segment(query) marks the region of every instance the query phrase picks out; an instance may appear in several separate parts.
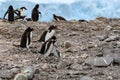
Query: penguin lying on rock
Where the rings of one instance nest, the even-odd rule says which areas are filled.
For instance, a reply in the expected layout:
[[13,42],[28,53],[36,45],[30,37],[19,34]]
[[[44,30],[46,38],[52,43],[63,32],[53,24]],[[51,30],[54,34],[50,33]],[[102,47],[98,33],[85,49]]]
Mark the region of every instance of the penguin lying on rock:
[[23,19],[23,21],[26,16],[24,15],[24,11],[28,9],[25,7],[20,7],[22,8],[18,8],[14,11],[19,15],[15,16],[15,20],[18,19]]
[[58,15],[53,14],[53,17],[55,21],[66,21],[66,19],[61,16],[56,16]]

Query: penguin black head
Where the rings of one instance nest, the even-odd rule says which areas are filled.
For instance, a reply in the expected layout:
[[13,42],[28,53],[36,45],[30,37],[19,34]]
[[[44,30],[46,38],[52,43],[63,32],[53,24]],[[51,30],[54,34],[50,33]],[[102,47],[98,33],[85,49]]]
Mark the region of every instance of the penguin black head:
[[29,27],[25,30],[28,32],[30,32],[34,30],[33,28]]
[[9,7],[9,10],[13,10],[13,6],[11,4]]
[[50,30],[57,29],[57,26],[56,25],[52,25],[47,29]]
[[27,8],[26,7],[22,7],[19,9],[21,9],[24,10],[22,9],[27,10]]
[[39,8],[39,4],[36,4],[35,7],[36,9]]
[[53,17],[56,17],[55,13],[54,15],[53,13]]

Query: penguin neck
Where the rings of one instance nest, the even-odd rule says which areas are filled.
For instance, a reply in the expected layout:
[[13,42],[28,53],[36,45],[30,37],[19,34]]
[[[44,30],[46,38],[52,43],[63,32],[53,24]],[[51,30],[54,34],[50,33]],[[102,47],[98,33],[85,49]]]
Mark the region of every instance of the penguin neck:
[[55,32],[55,30],[51,29],[47,31],[49,32],[49,33],[53,31]]

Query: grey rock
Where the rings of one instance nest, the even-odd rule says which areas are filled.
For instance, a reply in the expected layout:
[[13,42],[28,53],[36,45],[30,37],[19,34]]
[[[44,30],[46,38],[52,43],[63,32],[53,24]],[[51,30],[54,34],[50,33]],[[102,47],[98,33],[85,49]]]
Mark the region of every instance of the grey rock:
[[11,71],[12,72],[15,74],[19,73],[20,71],[20,69],[16,68],[12,68]]
[[43,64],[42,63],[41,68],[44,70],[51,68],[49,67],[51,66],[47,63]]
[[65,50],[65,52],[67,52],[74,53],[78,51],[74,48],[72,47],[71,47]]
[[58,69],[64,69],[70,64],[66,61],[60,61],[57,66]]
[[71,42],[70,41],[66,41],[65,43],[64,41],[64,48],[66,48],[66,49],[70,47],[71,47]]
[[119,35],[112,35],[110,36],[106,39],[104,40],[107,42],[115,41],[119,39],[120,38]]
[[0,78],[4,78],[9,79],[13,77],[14,76],[13,72],[12,72],[9,70],[0,70]]
[[87,47],[90,48],[94,48],[98,46],[98,44],[94,42],[89,42],[89,44],[87,44]]
[[28,66],[27,67],[26,66],[22,72],[17,74],[14,79],[15,80],[25,80],[32,79],[35,72],[36,71],[32,68],[34,67]]
[[77,70],[83,70],[83,69],[82,65],[81,65],[77,63],[73,64],[71,66],[72,69]]
[[74,32],[70,33],[69,32],[68,36],[75,36],[80,35],[78,33]]
[[117,57],[113,58],[113,63],[116,64],[120,64],[120,57]]
[[107,26],[106,26],[104,30],[109,31],[113,28],[109,25]]
[[84,77],[80,78],[80,80],[96,80],[88,76],[82,76]]
[[85,61],[86,64],[90,65],[94,65],[94,57],[88,57]]
[[83,51],[86,51],[88,49],[87,46],[83,45],[81,47],[80,45],[80,49]]
[[96,58],[92,57],[90,57],[86,59],[85,62],[87,64],[92,66],[103,67],[108,66],[113,62],[113,58],[111,57],[94,57]]
[[[33,80],[39,80],[39,78],[40,80],[39,75],[35,74]],[[41,77],[41,76],[40,75],[40,77]]]
[[14,79],[15,80],[28,80],[27,76],[24,74],[20,73],[16,75]]
[[108,35],[100,35],[96,37],[101,41],[103,41],[108,38]]
[[97,26],[91,26],[92,30],[98,30],[100,28]]
[[26,67],[23,71],[23,73],[25,73],[27,75],[28,79],[32,79],[35,72],[34,68],[30,66]]

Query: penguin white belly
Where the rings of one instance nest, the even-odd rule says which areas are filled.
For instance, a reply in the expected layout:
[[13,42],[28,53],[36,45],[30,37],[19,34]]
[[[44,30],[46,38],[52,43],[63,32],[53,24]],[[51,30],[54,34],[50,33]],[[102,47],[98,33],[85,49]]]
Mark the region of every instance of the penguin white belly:
[[19,11],[21,12],[21,16],[24,16],[24,10]]
[[53,30],[50,32],[48,31],[45,38],[45,41],[49,40],[55,33],[55,30]]
[[28,41],[28,37],[26,43],[26,48],[29,49]]
[[32,37],[33,33],[31,31],[30,33],[30,38],[32,41]]
[[49,56],[53,48],[53,44],[52,43],[49,47],[48,51],[45,53],[44,57],[45,57]]

